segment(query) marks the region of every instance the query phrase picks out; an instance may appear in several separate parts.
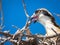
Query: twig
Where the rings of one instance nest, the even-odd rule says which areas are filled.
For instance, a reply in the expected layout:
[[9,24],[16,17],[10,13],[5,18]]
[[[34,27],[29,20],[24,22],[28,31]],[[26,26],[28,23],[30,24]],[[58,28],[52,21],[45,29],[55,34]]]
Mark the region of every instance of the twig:
[[[22,2],[24,9],[25,14],[27,18],[26,24],[25,25],[21,30],[20,32],[19,29],[16,31],[15,35],[19,33],[23,33],[28,27],[30,25],[31,21],[28,21],[28,20],[30,16],[29,17],[28,13],[26,9],[26,6],[24,2],[24,0],[22,0]],[[13,25],[16,29],[17,27]],[[19,32],[18,33],[18,31],[19,31]]]
[[[60,35],[60,34],[51,36],[47,36],[47,37],[42,36],[38,35],[40,36],[36,35],[28,35],[24,34],[21,36],[29,37],[33,37],[35,40],[35,38],[38,39],[45,39],[43,38],[49,39],[55,37],[59,37]],[[6,40],[10,41],[14,43],[17,43],[17,41],[20,42],[17,40],[11,38],[14,36],[8,33],[0,32],[0,34],[2,34],[6,36],[8,38],[0,38],[1,41],[1,39],[4,40],[3,42],[7,41]],[[44,43],[44,42],[43,41],[43,43]]]
[[3,25],[4,23],[4,17],[2,7],[2,0],[0,0],[0,9],[1,15],[0,13],[1,16],[1,20],[0,29],[1,31],[4,27]]
[[[42,39],[43,38],[51,38],[59,36],[60,38],[60,34],[51,36],[45,36],[47,37],[42,36],[38,35],[40,36],[36,35],[29,35],[23,34],[23,36],[29,37],[38,38]],[[9,37],[13,37],[13,35],[8,33],[0,32],[0,34],[2,34]]]
[[7,37],[13,37],[13,35],[8,33],[5,33],[1,31],[0,30],[0,34],[2,34]]
[[40,36],[36,35],[27,35],[23,34],[23,36],[30,37],[42,39],[46,38],[47,39],[55,37],[60,37],[60,34],[51,36],[45,36],[47,37],[42,36],[38,35]]
[[22,0],[23,5],[25,14],[28,19],[30,16],[29,17],[28,13],[26,9],[26,6],[24,0]]

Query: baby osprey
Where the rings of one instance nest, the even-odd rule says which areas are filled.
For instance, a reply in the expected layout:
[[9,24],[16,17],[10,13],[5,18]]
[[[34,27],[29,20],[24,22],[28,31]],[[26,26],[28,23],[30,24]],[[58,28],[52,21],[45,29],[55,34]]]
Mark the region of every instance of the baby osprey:
[[39,22],[40,23],[45,27],[46,31],[46,36],[50,36],[55,35],[58,33],[60,33],[60,28],[56,23],[54,18],[50,12],[46,9],[45,8],[41,8],[41,9],[36,10],[34,14],[32,15],[31,20],[33,22]]

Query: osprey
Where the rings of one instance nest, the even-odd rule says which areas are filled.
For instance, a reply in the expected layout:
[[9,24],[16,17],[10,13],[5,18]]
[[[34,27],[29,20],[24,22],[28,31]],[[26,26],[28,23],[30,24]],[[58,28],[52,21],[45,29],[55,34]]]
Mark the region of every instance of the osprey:
[[54,18],[50,12],[46,9],[45,8],[41,8],[41,9],[36,10],[32,16],[31,19],[31,21],[35,23],[35,22],[39,22],[40,23],[45,27],[46,31],[46,36],[50,36],[55,35],[60,33],[60,28],[56,23]]
[[[31,21],[35,23],[35,22],[39,22],[40,23],[45,27],[46,33],[44,36],[45,37],[51,36],[55,35],[60,34],[60,28],[56,23],[54,18],[50,12],[46,9],[45,8],[41,8],[41,9],[36,10],[33,14],[31,18]],[[54,45],[56,45],[56,40],[57,42],[58,37],[55,37],[48,39],[54,42]]]

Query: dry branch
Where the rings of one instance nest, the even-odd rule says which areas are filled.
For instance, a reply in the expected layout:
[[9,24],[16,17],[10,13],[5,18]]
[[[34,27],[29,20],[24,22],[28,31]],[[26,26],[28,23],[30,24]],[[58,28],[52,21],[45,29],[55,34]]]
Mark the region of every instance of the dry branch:
[[[13,44],[17,44],[19,41],[17,39],[12,39],[13,35],[8,33],[0,32],[0,34],[2,34],[7,37],[5,38],[0,37],[0,40],[3,40],[3,42],[7,41],[7,40],[13,43]],[[60,37],[60,34],[51,36],[43,37],[45,36],[35,35],[28,35],[24,34],[21,36],[26,37],[31,37],[35,39],[39,39],[41,39],[39,40],[41,41],[42,38],[43,39],[48,39],[56,37]],[[44,43],[43,40],[42,41],[41,43],[40,41],[41,44],[43,41],[44,44],[45,42]],[[20,43],[22,41],[24,40],[21,40]],[[38,40],[36,40],[36,41],[37,41]],[[22,43],[23,43],[24,42],[22,42]]]
[[0,30],[0,34],[2,34],[7,37],[13,37],[13,35],[8,33],[5,33],[1,31]]
[[[46,37],[38,35],[29,35],[23,34],[23,36],[28,37],[38,38],[42,39],[43,38],[49,38],[58,37],[56,36],[60,37],[60,34],[51,36],[46,36]],[[13,37],[13,35],[8,33],[5,33],[0,31],[0,34],[2,34],[9,37]]]
[[26,6],[24,0],[22,0],[22,2],[24,9],[25,14],[27,18],[31,17],[29,16],[28,13],[26,9]]
[[1,14],[0,21],[1,21],[0,24],[0,30],[1,30],[6,26],[2,25],[4,24],[4,16],[2,6],[2,0],[0,0],[0,14],[1,12],[0,16]]

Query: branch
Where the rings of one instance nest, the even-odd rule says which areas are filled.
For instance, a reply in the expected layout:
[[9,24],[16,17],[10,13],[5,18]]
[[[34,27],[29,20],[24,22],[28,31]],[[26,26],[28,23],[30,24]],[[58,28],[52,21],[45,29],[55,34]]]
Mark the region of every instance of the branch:
[[42,39],[46,38],[47,39],[55,37],[60,37],[60,34],[51,36],[46,36],[46,37],[39,35],[24,35],[26,34],[22,35],[28,37],[38,38]]
[[0,31],[0,34],[2,34],[7,37],[13,37],[13,35],[11,34]]
[[[4,38],[0,37],[0,40],[4,40],[0,43],[4,42],[3,43],[8,40],[9,41],[15,44],[17,44],[19,41],[16,39],[12,39],[13,35],[9,34],[10,33],[0,32],[0,34],[2,34],[8,37],[5,38],[4,36]],[[51,36],[46,36],[46,37],[39,35],[28,35],[24,34],[21,36],[26,37],[31,37],[35,39],[45,39],[43,38],[48,39],[55,37],[59,37],[60,35],[60,34]],[[21,41],[22,41],[22,40],[21,39]]]
[[22,2],[24,9],[25,14],[27,18],[31,17],[29,16],[28,13],[26,9],[26,6],[24,0],[22,0]]
[[4,17],[2,7],[2,0],[0,0],[0,10],[1,14],[0,15],[1,15],[0,20],[1,18],[0,30],[1,30],[5,27],[3,26],[4,22]]
[[[38,38],[42,39],[43,38],[51,38],[55,37],[60,36],[60,34],[51,36],[46,36],[46,37],[39,35],[27,35],[22,33],[23,36],[29,37]],[[0,34],[2,34],[9,37],[13,37],[13,35],[8,33],[5,33],[0,31]]]

